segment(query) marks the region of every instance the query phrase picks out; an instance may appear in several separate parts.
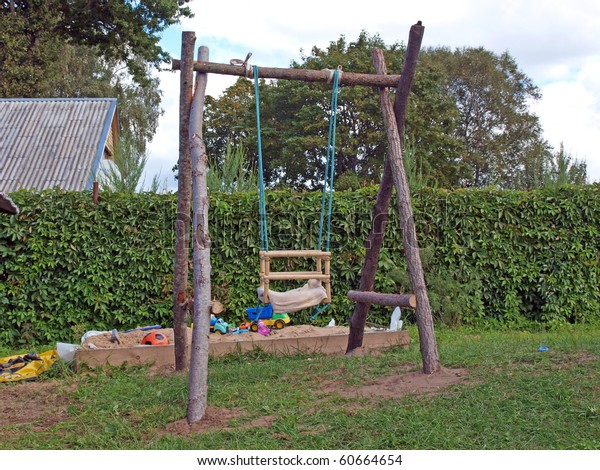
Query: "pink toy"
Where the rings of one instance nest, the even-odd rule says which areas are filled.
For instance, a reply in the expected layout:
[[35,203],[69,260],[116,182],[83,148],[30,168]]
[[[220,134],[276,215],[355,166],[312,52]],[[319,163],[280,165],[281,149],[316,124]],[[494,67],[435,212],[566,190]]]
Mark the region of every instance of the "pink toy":
[[263,320],[259,320],[258,323],[258,333],[264,336],[268,336],[269,335],[271,330],[261,321]]

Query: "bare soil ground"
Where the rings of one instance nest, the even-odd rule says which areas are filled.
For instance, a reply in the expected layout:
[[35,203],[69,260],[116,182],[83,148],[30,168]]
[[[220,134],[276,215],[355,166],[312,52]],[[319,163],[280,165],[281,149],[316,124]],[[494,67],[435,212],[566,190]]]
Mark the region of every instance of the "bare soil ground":
[[[415,395],[426,396],[440,392],[447,387],[463,380],[467,374],[466,369],[450,369],[442,368],[439,372],[429,375],[418,372],[406,372],[400,368],[399,373],[389,376],[381,377],[368,384],[358,387],[350,387],[341,382],[327,382],[322,385],[321,390],[325,395],[336,393],[350,397],[367,396],[372,400],[391,398],[397,398],[407,395]],[[240,411],[212,407],[208,406],[204,419],[190,426],[185,419],[179,420],[168,425],[165,430],[166,434],[184,436],[211,431],[231,429],[231,420],[240,418]],[[263,427],[270,428],[274,421],[274,416],[266,416],[253,421],[243,423],[241,427]]]

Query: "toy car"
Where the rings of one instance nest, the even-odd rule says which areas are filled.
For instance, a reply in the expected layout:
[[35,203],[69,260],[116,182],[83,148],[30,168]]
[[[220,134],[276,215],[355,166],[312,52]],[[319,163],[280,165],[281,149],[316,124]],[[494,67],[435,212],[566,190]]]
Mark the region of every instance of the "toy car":
[[251,308],[247,308],[246,312],[252,322],[249,329],[254,332],[258,332],[258,321],[259,319],[268,327],[272,326],[277,329],[281,329],[291,322],[290,316],[286,313],[274,314],[271,304]]
[[221,335],[226,334],[229,332],[229,328],[227,323],[223,321],[223,319],[215,317],[214,315],[211,315],[210,328],[210,332],[221,334]]

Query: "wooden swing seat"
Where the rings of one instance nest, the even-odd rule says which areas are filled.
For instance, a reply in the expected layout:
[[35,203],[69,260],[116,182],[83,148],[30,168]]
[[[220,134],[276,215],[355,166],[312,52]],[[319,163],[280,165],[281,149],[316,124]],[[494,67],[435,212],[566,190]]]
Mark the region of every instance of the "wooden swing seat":
[[[275,251],[260,251],[260,287],[263,288],[264,302],[269,304],[269,285],[271,280],[306,280],[315,279],[323,282],[327,296],[322,302],[327,303],[331,303],[330,274],[330,268],[331,252],[316,250],[277,250]],[[316,271],[288,271],[272,272],[270,262],[272,258],[314,258],[316,262]]]

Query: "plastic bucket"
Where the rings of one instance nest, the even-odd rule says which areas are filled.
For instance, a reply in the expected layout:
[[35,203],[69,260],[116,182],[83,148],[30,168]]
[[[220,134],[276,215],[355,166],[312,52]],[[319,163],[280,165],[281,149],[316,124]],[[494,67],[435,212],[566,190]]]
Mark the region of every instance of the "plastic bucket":
[[76,344],[62,343],[58,342],[56,348],[57,352],[60,358],[65,362],[69,362],[75,359],[75,355],[76,351],[81,347]]

